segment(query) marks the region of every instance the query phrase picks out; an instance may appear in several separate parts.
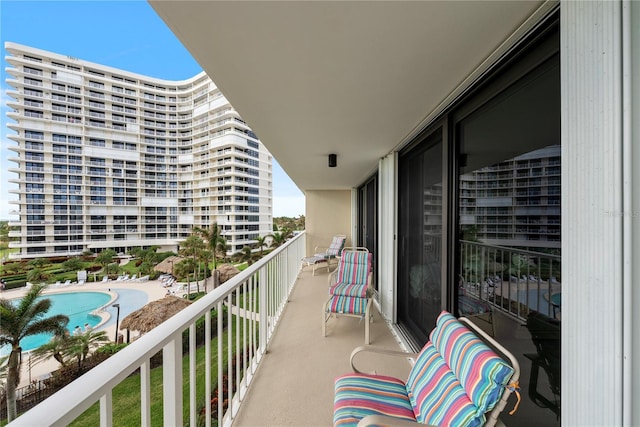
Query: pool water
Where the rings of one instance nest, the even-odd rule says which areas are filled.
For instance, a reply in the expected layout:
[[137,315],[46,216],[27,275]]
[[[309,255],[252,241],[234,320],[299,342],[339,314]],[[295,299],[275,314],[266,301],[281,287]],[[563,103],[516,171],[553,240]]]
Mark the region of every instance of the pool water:
[[545,296],[548,292],[548,290],[542,290],[540,291],[533,289],[527,290],[520,290],[518,293],[520,302],[526,304],[528,303],[528,307],[532,310],[545,314],[549,314],[553,312],[552,311],[548,300]]
[[[83,328],[85,323],[88,323],[92,328],[99,324],[101,317],[90,314],[92,311],[108,303],[111,299],[111,295],[101,292],[71,292],[67,293],[48,294],[41,297],[50,299],[52,303],[47,315],[65,314],[70,318],[67,327],[71,334],[76,326]],[[39,334],[30,336],[21,339],[21,346],[23,351],[35,349],[48,342],[54,336],[51,334]],[[7,345],[5,348],[0,348],[0,355],[9,353],[10,349]],[[13,304],[18,304],[18,300],[13,300]]]

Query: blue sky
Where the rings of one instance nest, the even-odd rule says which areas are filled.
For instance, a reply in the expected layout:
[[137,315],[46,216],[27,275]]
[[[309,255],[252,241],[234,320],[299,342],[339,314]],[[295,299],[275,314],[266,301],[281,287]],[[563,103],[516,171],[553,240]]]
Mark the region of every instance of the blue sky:
[[[0,40],[2,47],[0,121],[0,219],[18,219],[9,215],[9,211],[16,209],[17,205],[10,205],[6,202],[17,197],[7,191],[13,186],[7,180],[16,175],[7,171],[7,167],[14,167],[15,163],[6,160],[15,153],[6,148],[13,143],[7,139],[7,103],[4,42],[9,41],[153,77],[171,80],[179,80],[192,77],[203,70],[153,10],[146,1],[26,1],[0,0]],[[302,193],[275,161],[273,167],[273,204],[274,216],[296,216],[304,214],[304,197]]]

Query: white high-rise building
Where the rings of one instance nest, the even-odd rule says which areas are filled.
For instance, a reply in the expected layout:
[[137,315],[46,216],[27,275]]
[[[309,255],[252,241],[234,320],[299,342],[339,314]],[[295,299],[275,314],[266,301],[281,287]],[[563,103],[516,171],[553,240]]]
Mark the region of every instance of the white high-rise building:
[[9,224],[18,228],[9,235],[20,239],[9,246],[21,248],[18,257],[38,257],[79,254],[87,250],[98,252],[107,247],[122,253],[133,247],[157,245],[163,250],[175,250],[181,240],[190,235],[193,227],[207,228],[217,221],[232,253],[272,232],[272,156],[205,72],[184,81],[169,81],[141,75],[13,43],[7,42],[7,84],[11,86],[7,127],[16,132],[8,137],[17,144],[8,148],[16,153],[8,158],[17,165],[9,170],[17,175],[9,181],[18,185],[11,192],[18,194],[16,213],[20,220]]

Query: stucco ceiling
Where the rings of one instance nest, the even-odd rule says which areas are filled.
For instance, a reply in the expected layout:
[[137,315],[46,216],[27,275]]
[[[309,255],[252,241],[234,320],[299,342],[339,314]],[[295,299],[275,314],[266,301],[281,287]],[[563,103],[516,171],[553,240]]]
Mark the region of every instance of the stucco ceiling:
[[[497,1],[353,2],[189,1],[149,0],[152,6],[248,123],[301,190],[342,189],[357,186],[375,170],[378,160],[404,141],[442,101],[540,6],[541,1]],[[338,154],[338,167],[327,168],[328,153]]]

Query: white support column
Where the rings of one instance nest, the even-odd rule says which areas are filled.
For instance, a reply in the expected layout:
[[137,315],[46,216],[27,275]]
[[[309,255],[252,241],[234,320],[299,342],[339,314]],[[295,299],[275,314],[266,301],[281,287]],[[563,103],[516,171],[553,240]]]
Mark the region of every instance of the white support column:
[[396,277],[396,256],[395,227],[397,203],[395,179],[396,169],[396,153],[391,153],[379,161],[379,174],[378,197],[379,203],[378,220],[379,252],[379,292],[381,311],[385,319],[395,322],[395,308],[394,301]]
[[627,99],[624,116],[626,148],[625,157],[628,162],[627,168],[629,173],[625,176],[626,184],[629,188],[629,203],[633,214],[628,217],[625,226],[625,235],[630,241],[628,245],[630,253],[626,256],[627,275],[625,299],[625,359],[624,376],[625,386],[623,392],[624,417],[623,421],[624,425],[640,426],[640,407],[637,403],[640,398],[640,309],[640,287],[638,281],[640,274],[640,171],[635,165],[640,165],[640,83],[640,3],[626,0],[623,4],[623,50],[625,58],[624,65],[624,92]]
[[623,137],[622,32],[621,1],[565,1],[561,7],[562,182],[562,385],[562,424],[574,426],[623,425],[623,369],[624,331],[623,293],[626,287],[623,264],[625,256],[623,223],[626,209],[623,187]]

